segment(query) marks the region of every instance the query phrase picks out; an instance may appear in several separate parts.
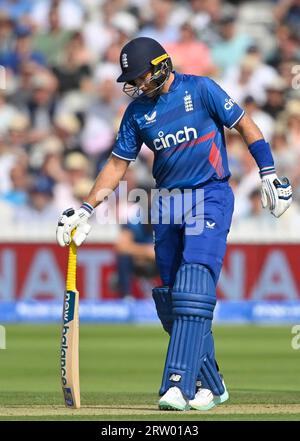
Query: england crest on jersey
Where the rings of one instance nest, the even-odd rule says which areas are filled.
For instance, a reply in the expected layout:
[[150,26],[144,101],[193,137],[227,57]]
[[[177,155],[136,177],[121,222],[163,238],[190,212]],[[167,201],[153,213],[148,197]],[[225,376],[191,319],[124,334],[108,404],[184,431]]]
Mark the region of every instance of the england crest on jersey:
[[188,93],[188,91],[185,91],[186,96],[185,94],[184,99],[184,104],[186,112],[192,111],[194,110],[193,107],[193,103],[191,94]]

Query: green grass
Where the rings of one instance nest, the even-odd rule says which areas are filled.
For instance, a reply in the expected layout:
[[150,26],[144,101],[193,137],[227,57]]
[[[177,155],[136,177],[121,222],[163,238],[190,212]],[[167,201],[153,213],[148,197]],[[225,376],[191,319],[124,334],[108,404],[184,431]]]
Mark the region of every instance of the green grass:
[[[247,326],[215,327],[214,333],[218,360],[230,394],[230,403],[219,406],[215,412],[203,413],[164,413],[156,410],[157,392],[160,384],[167,344],[167,337],[159,327],[150,326],[98,325],[80,325],[80,362],[81,390],[83,411],[73,411],[68,414],[65,409],[60,407],[63,403],[60,385],[59,358],[60,325],[10,325],[6,327],[7,339],[7,349],[0,352],[0,420],[8,419],[52,419],[143,420],[285,420],[300,420],[300,385],[299,368],[300,352],[291,348],[291,327],[263,327]],[[30,411],[30,415],[22,416],[22,410],[20,406],[24,406],[24,413]],[[8,415],[3,411],[4,407],[13,413]],[[217,412],[226,412],[226,405],[229,411],[226,415]],[[37,415],[33,414],[37,408]]]

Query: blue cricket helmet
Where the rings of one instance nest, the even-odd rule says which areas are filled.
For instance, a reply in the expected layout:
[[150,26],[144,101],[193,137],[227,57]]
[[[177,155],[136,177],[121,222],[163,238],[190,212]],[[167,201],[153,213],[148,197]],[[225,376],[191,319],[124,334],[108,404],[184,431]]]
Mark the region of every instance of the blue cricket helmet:
[[[152,73],[151,81],[155,81],[157,84],[157,90],[158,92],[168,78],[172,69],[172,63],[170,58],[163,47],[154,39],[146,37],[138,37],[128,42],[122,49],[120,55],[120,63],[122,71],[122,74],[118,77],[117,82],[123,82],[129,84],[128,88],[125,83],[123,90],[130,96],[139,96],[138,89],[134,86],[133,81],[150,70]],[[132,87],[132,93],[128,93]]]

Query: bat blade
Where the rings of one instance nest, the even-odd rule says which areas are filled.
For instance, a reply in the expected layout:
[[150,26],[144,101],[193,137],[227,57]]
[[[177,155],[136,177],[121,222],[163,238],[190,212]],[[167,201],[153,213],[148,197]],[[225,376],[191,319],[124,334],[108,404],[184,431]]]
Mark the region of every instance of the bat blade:
[[61,340],[61,352],[60,356],[61,366],[61,376],[62,388],[66,407],[80,409],[80,391],[79,368],[79,317],[78,313],[79,303],[79,293],[75,290],[71,291],[69,290],[64,293],[63,318],[63,322]]

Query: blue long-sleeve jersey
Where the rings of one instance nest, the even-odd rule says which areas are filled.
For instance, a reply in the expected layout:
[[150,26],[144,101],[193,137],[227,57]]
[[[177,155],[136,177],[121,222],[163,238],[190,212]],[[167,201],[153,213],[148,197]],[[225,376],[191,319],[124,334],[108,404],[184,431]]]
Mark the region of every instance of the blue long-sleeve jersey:
[[224,132],[224,126],[231,128],[242,118],[244,111],[229,97],[225,91],[212,80],[206,77],[179,74],[175,72],[175,77],[167,94],[162,94],[157,99],[152,99],[146,96],[135,100],[129,105],[124,115],[112,154],[126,160],[134,161],[144,142],[154,153],[153,175],[158,188],[195,188],[210,181],[227,179],[230,175],[226,151]]

